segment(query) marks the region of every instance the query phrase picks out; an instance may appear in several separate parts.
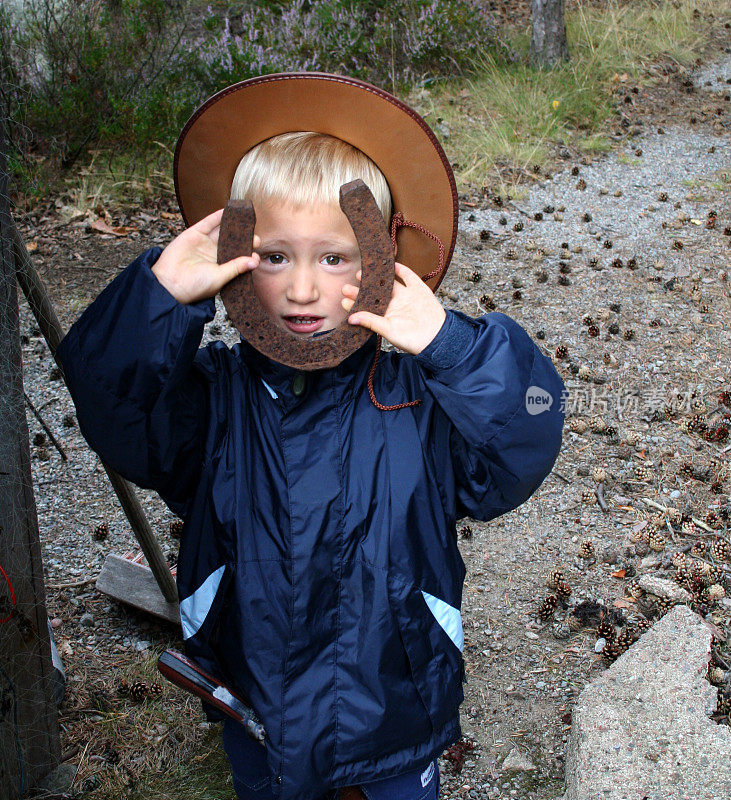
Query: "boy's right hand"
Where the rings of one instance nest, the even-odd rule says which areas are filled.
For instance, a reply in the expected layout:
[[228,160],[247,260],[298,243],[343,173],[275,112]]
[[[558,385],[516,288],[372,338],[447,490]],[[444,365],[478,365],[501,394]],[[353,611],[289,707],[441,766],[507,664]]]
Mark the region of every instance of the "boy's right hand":
[[[220,226],[223,209],[219,209],[178,235],[163,251],[151,270],[163,287],[183,305],[213,297],[231,280],[238,275],[256,268],[259,263],[259,255],[255,252],[250,256],[241,256],[223,264],[217,263],[217,250]],[[253,249],[260,246],[259,236],[254,236]]]

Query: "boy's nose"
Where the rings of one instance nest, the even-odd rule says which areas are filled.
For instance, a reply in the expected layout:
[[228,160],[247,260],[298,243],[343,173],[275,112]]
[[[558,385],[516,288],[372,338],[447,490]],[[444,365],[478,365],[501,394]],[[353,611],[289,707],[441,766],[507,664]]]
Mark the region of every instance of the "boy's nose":
[[319,299],[316,271],[310,265],[303,263],[297,263],[290,272],[291,277],[287,291],[287,299],[294,303],[307,303]]

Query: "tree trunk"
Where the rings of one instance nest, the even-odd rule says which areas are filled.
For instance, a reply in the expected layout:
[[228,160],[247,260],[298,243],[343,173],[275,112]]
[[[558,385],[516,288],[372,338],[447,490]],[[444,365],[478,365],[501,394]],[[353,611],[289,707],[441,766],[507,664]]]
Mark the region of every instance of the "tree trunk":
[[561,60],[568,60],[569,56],[564,16],[564,0],[531,0],[532,35],[530,45],[530,62],[533,67],[551,67]]
[[0,798],[15,800],[55,768],[60,759],[59,729],[54,694],[54,681],[40,544],[30,465],[28,430],[24,409],[17,286],[12,245],[5,152],[4,120],[0,116],[0,568],[0,738]]

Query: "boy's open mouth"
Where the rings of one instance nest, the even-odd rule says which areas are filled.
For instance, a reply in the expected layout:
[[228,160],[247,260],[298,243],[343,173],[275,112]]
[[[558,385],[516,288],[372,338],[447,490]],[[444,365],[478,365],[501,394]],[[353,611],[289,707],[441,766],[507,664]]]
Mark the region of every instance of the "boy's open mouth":
[[288,328],[294,332],[308,333],[317,330],[321,325],[324,318],[322,317],[310,315],[290,315],[283,318]]

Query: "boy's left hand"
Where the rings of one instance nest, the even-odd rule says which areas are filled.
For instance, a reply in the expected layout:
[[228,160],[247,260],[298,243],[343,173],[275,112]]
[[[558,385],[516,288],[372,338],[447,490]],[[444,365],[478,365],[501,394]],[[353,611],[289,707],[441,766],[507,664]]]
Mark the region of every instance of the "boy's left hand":
[[[446,312],[431,290],[416,273],[404,265],[395,262],[395,275],[402,280],[403,284],[395,279],[391,299],[384,315],[380,316],[369,312],[361,311],[348,316],[348,324],[360,325],[380,335],[394,346],[407,353],[418,354],[434,339],[446,318]],[[345,296],[341,303],[347,312],[352,308],[358,293],[358,287],[346,283],[342,288],[342,292]],[[359,270],[355,278],[360,281],[363,272]]]

